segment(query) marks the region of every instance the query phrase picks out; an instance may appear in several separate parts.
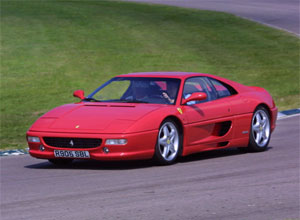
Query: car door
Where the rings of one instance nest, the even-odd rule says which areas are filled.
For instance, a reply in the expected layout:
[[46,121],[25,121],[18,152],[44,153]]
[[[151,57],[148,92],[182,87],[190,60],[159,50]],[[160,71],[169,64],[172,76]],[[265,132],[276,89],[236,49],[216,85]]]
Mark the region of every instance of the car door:
[[248,139],[250,130],[250,126],[251,122],[252,114],[249,110],[249,100],[245,97],[243,95],[239,94],[230,86],[226,84],[215,79],[209,78],[208,79],[211,83],[215,89],[218,94],[219,99],[221,99],[226,98],[230,103],[230,107],[232,126],[232,132],[231,130],[232,136],[232,142],[234,138],[235,140],[239,142],[239,141],[243,142],[244,140],[242,139]]
[[205,77],[193,77],[185,80],[183,91],[182,98],[188,98],[192,93],[197,92],[203,92],[207,94],[207,99],[202,101],[195,101],[189,102],[185,105],[181,106],[186,117],[187,125],[186,123],[185,144],[189,146],[194,146],[194,151],[202,150],[210,148],[214,148],[220,145],[224,145],[230,137],[229,131],[231,127],[231,123],[230,116],[231,116],[230,95],[226,97],[220,97],[217,92],[213,84]]

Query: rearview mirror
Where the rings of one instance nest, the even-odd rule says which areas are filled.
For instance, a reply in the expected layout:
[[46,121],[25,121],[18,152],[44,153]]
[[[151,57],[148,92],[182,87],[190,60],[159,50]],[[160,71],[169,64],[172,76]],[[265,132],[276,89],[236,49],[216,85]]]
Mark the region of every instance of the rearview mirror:
[[74,90],[73,96],[76,97],[80,98],[82,101],[85,97],[84,96],[84,91],[82,90],[76,90],[75,92]]
[[197,92],[192,94],[188,97],[189,98],[183,100],[182,103],[183,105],[191,101],[201,101],[207,99],[207,94],[203,92]]

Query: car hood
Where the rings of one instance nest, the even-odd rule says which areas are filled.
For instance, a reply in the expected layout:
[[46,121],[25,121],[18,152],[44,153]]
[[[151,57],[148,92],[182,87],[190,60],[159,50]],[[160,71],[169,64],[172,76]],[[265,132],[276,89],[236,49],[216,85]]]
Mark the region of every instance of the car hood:
[[109,104],[79,103],[77,104],[69,104],[58,107],[50,111],[37,120],[30,129],[32,131],[55,132],[65,132],[88,133],[123,133],[136,122],[151,112],[159,108],[157,105],[145,104],[115,104],[111,103]]

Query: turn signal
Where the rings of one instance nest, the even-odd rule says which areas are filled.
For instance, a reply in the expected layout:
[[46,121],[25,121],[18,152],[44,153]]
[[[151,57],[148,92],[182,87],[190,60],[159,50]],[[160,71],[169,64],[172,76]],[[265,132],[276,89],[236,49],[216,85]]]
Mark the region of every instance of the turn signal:
[[107,139],[105,143],[107,145],[126,145],[127,144],[127,140],[125,139]]
[[39,137],[28,136],[27,138],[28,142],[31,142],[40,143],[40,141]]

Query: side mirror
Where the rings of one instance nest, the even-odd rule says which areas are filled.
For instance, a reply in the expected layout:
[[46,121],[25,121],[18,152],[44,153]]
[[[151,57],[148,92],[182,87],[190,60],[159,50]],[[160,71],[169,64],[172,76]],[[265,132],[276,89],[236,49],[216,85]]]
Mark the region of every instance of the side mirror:
[[207,94],[203,92],[197,92],[192,94],[191,93],[191,97],[190,95],[186,100],[185,98],[182,102],[183,105],[191,101],[201,101],[207,99]]
[[84,96],[84,91],[82,90],[76,90],[75,92],[74,90],[73,96],[76,97],[80,98],[82,101],[85,97]]

